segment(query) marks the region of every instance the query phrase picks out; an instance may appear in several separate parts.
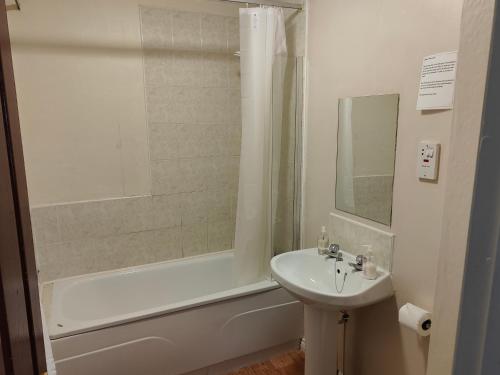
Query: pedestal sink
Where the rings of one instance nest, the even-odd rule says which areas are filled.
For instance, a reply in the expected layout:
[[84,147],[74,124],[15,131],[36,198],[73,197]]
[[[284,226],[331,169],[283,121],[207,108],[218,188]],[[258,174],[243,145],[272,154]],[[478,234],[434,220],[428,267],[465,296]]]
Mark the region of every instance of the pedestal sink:
[[350,310],[376,303],[391,296],[393,292],[392,281],[389,273],[381,269],[377,269],[378,275],[377,280],[367,280],[362,277],[362,272],[355,272],[348,262],[355,262],[354,256],[344,252],[344,261],[339,261],[319,255],[316,248],[285,253],[274,257],[271,261],[272,274],[276,281],[305,304],[306,367],[305,375],[337,375],[337,346],[338,312],[342,310]]

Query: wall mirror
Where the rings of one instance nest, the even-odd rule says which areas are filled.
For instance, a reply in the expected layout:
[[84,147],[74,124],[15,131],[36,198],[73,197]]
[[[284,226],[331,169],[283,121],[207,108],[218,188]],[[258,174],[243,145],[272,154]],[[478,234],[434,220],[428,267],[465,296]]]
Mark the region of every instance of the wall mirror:
[[338,138],[338,147],[336,175],[336,209],[343,211],[387,225],[391,225],[394,171],[399,99],[399,94],[345,98],[339,99]]

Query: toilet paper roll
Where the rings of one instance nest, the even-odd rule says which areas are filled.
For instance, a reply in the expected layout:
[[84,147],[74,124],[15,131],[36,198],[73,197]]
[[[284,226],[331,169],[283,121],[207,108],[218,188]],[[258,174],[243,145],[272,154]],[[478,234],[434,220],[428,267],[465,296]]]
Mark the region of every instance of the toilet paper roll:
[[431,317],[431,313],[416,306],[412,304],[408,303],[400,307],[399,314],[399,322],[403,325],[413,330],[421,336],[429,336],[431,332],[431,326],[432,322]]

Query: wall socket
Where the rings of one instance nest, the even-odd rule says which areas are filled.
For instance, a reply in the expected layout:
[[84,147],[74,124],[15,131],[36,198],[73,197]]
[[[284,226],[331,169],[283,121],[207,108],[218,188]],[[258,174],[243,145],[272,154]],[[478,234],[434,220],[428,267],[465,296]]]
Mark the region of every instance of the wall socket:
[[441,147],[440,143],[432,141],[421,141],[418,146],[417,153],[417,177],[422,180],[435,181],[438,179],[439,169],[440,149]]

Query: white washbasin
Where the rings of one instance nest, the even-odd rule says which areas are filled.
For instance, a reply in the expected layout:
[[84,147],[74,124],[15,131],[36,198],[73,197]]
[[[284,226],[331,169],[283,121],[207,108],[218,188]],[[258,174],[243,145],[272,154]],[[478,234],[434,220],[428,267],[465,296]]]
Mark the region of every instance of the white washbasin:
[[376,280],[368,280],[362,277],[362,272],[353,272],[353,268],[347,263],[354,262],[354,256],[344,252],[344,260],[340,262],[333,259],[318,255],[316,248],[289,252],[274,257],[271,261],[272,275],[282,286],[306,304],[321,309],[333,310],[352,309],[376,303],[393,295],[393,289],[391,277],[389,273],[379,268],[377,270],[379,275]]

